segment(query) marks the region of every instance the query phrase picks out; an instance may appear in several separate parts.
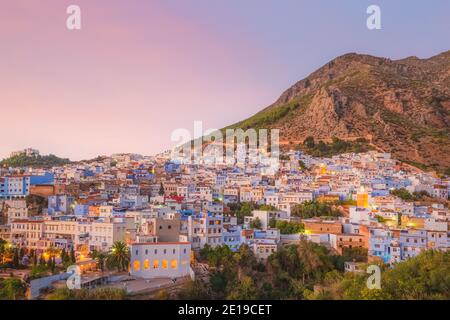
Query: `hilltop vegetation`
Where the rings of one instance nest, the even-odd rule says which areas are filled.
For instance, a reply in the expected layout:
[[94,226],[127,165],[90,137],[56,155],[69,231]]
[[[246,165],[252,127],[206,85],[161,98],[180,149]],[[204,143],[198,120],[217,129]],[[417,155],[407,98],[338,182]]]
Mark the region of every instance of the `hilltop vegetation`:
[[423,252],[417,256],[406,261],[398,263],[392,268],[382,267],[381,278],[381,289],[368,289],[366,284],[367,280],[367,274],[363,273],[330,274],[322,281],[320,290],[307,294],[307,299],[334,299],[357,300],[444,300],[450,299],[450,253],[431,250]]
[[4,159],[0,162],[0,166],[5,167],[26,167],[49,168],[55,166],[63,166],[72,162],[68,159],[64,158],[60,158],[52,154],[43,156],[39,155],[35,156],[28,156],[24,154],[20,154],[22,155],[18,155]]
[[309,136],[304,140],[303,144],[298,145],[298,148],[306,153],[311,155],[315,157],[330,157],[341,154],[346,153],[361,153],[366,152],[373,149],[364,138],[359,138],[354,141],[345,141],[335,137],[332,138],[332,142],[328,144],[319,139],[317,144],[313,136]]
[[413,258],[395,265],[391,269],[381,264],[381,289],[368,289],[367,282],[369,276],[366,272],[358,273],[344,273],[344,262],[348,261],[367,262],[367,250],[362,248],[346,249],[342,256],[332,254],[327,248],[311,242],[302,241],[297,245],[290,245],[282,247],[265,262],[258,262],[248,246],[243,245],[234,254],[226,245],[213,248],[206,246],[200,251],[200,259],[212,267],[209,279],[205,281],[198,279],[186,283],[180,292],[178,298],[199,300],[216,299],[243,300],[272,299],[308,299],[347,300],[376,299],[395,300],[450,299],[450,252],[426,251]]

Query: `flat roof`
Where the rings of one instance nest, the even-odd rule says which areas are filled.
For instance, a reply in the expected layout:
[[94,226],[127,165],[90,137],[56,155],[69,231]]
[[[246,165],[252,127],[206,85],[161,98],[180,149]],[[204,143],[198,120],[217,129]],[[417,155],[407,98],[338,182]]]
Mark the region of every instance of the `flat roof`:
[[185,245],[192,244],[189,242],[144,242],[142,243],[132,243],[132,245],[177,245]]

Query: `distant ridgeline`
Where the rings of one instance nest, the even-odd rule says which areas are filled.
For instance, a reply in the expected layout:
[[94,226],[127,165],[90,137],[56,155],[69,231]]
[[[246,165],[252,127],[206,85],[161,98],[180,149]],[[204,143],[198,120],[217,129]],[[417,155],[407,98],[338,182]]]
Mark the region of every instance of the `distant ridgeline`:
[[0,162],[0,167],[26,167],[30,166],[35,167],[48,167],[59,166],[71,163],[70,159],[64,158],[60,158],[52,154],[41,156],[42,155],[29,156],[25,154],[20,154],[18,155],[14,155],[1,161]]

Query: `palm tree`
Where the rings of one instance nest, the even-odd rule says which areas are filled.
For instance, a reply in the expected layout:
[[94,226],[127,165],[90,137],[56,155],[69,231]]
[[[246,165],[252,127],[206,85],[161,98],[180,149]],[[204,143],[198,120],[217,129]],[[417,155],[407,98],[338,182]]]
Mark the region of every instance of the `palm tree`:
[[95,260],[97,264],[97,268],[98,268],[103,272],[105,268],[105,264],[109,256],[109,254],[105,252],[95,250],[90,253],[89,254],[90,257]]
[[10,260],[13,258],[14,250],[12,244],[2,239],[0,239],[0,263],[3,264],[5,263],[5,260]]
[[6,248],[7,242],[4,240],[0,238],[0,261],[3,265],[3,262],[4,256],[6,252]]
[[122,241],[118,241],[113,244],[112,248],[111,253],[107,258],[107,262],[108,266],[112,268],[116,268],[119,272],[128,270],[127,269],[131,259],[130,257],[130,253],[128,247],[126,243]]

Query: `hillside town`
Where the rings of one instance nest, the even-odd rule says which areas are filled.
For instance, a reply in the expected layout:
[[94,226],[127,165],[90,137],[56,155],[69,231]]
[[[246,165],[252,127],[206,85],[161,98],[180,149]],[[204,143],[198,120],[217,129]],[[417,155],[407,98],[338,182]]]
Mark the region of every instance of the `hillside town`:
[[[136,154],[116,154],[50,168],[25,167],[19,168],[0,167],[0,237],[2,244],[0,277],[16,276],[34,285],[28,297],[32,299],[41,297],[48,289],[63,284],[69,275],[65,269],[73,263],[82,271],[81,287],[86,288],[109,286],[125,288],[128,293],[152,292],[161,288],[172,288],[189,279],[206,277],[211,266],[200,258],[202,250],[226,246],[232,252],[237,252],[245,245],[262,264],[283,247],[306,241],[326,247],[332,255],[341,256],[353,251],[362,252],[364,258],[345,261],[345,272],[357,272],[363,263],[382,263],[389,267],[417,256],[427,250],[446,251],[449,247],[449,224],[450,212],[448,206],[450,179],[420,170],[391,158],[390,154],[376,151],[335,155],[329,158],[315,158],[298,151],[282,152],[278,172],[269,174],[258,165],[230,165],[182,164],[172,161],[169,152],[153,156],[143,156]],[[103,260],[119,251],[128,252],[127,256],[105,271]],[[25,154],[32,157],[40,152],[32,148],[11,155]],[[52,272],[39,274],[39,265],[51,268]]]

